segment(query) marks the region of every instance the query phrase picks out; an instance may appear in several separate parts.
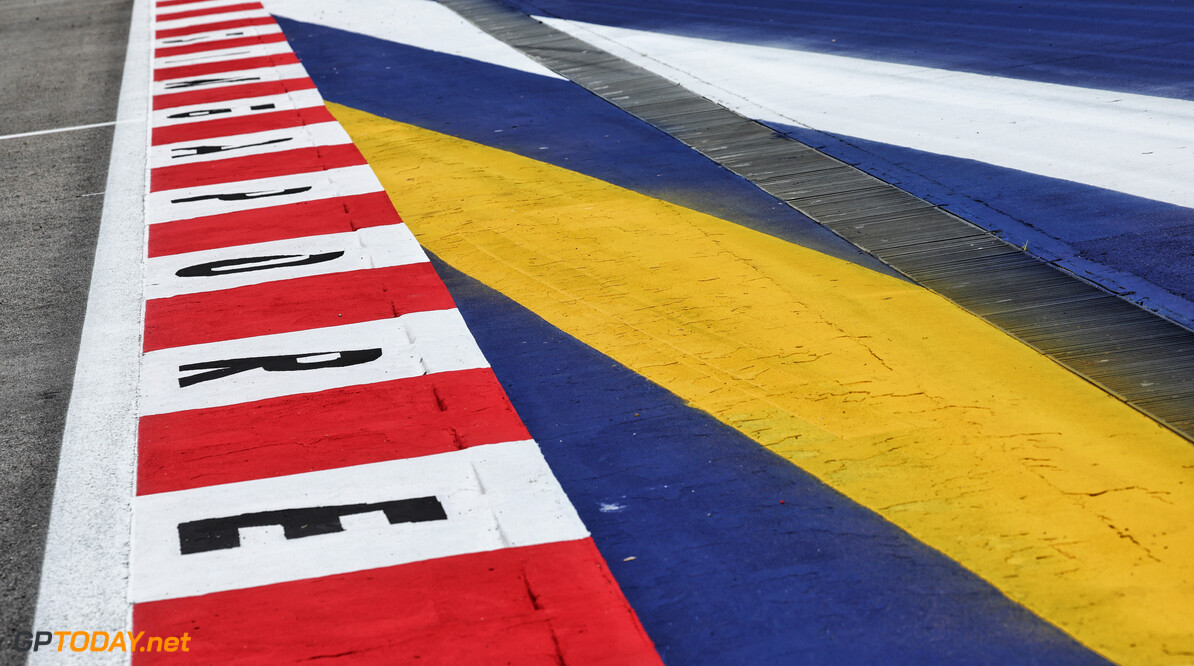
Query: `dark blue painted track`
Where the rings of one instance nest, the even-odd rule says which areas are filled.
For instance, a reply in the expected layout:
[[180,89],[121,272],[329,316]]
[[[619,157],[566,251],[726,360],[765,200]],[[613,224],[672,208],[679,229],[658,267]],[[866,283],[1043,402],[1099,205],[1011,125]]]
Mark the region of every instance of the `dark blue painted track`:
[[522,0],[523,8],[552,16],[614,26],[731,41],[767,45],[1030,80],[1194,100],[1194,80],[1189,75],[1189,63],[1194,62],[1194,4],[1172,0],[1053,2],[1013,0],[982,0],[959,2],[952,0],[814,0],[795,2],[788,0]]
[[378,115],[509,151],[585,174],[660,199],[700,211],[893,275],[891,270],[817,224],[679,142],[569,82],[280,17],[279,22],[296,53],[326,99]]
[[435,264],[500,380],[575,506],[666,662],[676,664],[1068,664],[1105,662],[953,562],[720,422],[581,343],[486,286],[435,260]]

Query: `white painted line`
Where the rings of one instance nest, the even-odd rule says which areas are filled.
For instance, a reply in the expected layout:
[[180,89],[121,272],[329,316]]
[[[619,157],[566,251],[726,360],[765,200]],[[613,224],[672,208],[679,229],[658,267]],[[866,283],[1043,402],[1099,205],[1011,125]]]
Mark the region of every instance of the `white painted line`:
[[155,146],[150,149],[149,164],[151,168],[165,167],[182,164],[192,164],[253,155],[258,155],[310,147],[338,145],[351,143],[351,139],[336,120],[275,130],[196,140]]
[[1194,208],[1194,143],[1194,102],[784,49],[657,33],[551,19],[541,21],[596,45],[753,119],[818,130],[980,162]]
[[269,13],[263,10],[247,10],[243,11],[230,12],[179,19],[160,21],[155,22],[154,31],[170,30],[236,20],[269,17]]
[[384,191],[372,169],[367,164],[349,167],[269,178],[164,191],[150,193],[147,205],[146,221],[151,224],[264,208],[293,203]]
[[4,140],[51,134],[89,129],[116,125],[117,121],[106,122],[67,127],[13,134],[0,136],[0,140]]
[[205,292],[295,278],[426,262],[427,256],[404,223],[360,229],[354,232],[314,236],[150,258],[146,263],[145,299],[166,298],[179,295]]
[[505,43],[490,36],[466,21],[451,10],[437,3],[424,0],[388,0],[384,3],[373,0],[338,0],[333,3],[322,0],[265,0],[264,5],[272,14],[378,38],[415,47],[463,57],[551,78],[563,78]]
[[212,42],[281,32],[280,26],[274,23],[259,25],[203,32],[160,39],[154,42],[155,51],[162,48]]
[[[143,354],[141,381],[141,413],[147,415],[243,403],[271,398],[419,376],[438,372],[489,367],[457,309],[409,313],[401,317],[330,327],[158,350]],[[276,365],[273,371],[250,363],[219,363],[231,359],[301,356],[293,363]],[[249,367],[232,375],[218,370],[232,366]]]
[[157,97],[203,90],[207,90],[251,83],[292,79],[308,79],[307,73],[300,63],[280,66],[227,72],[215,74],[158,81],[153,84],[153,95]]
[[289,53],[294,52],[286,41],[261,43],[247,46],[203,51],[155,59],[153,63],[154,70],[183,66],[221,62]]
[[323,99],[316,89],[310,88],[282,94],[176,107],[154,111],[152,115],[152,124],[155,128],[167,126],[227,118],[242,117],[279,111],[323,106]]
[[[64,432],[47,538],[34,627],[131,629],[131,606],[127,596],[131,519],[137,433],[137,394],[142,325],[141,283],[144,246],[143,203],[147,186],[145,164],[149,79],[149,17],[147,0],[134,0],[104,203],[85,318]],[[30,664],[55,663],[77,658],[90,664],[123,664],[129,660],[125,653],[62,653],[43,651],[29,653]]]
[[[135,506],[134,571],[131,595],[135,602],[185,597],[371,569],[457,555],[585,538],[588,533],[532,440],[482,446],[442,454],[137,497]],[[344,531],[286,539],[280,528],[240,530],[244,537],[238,547],[181,554],[180,523],[242,516],[246,514],[328,506],[368,504],[434,496],[447,519],[392,524],[385,520],[343,519]]]

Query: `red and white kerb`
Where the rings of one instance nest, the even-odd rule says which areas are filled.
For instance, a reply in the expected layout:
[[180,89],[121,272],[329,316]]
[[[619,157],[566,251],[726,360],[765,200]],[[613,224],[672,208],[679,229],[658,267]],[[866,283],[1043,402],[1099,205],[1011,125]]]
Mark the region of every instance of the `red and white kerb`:
[[189,653],[134,653],[135,662],[284,663],[326,658],[369,663],[472,664],[650,664],[660,660],[571,505],[499,385],[450,296],[351,140],[330,113],[272,17],[257,2],[164,0],[156,8],[150,148],[144,346],[131,580],[135,630],[154,635],[191,635]]

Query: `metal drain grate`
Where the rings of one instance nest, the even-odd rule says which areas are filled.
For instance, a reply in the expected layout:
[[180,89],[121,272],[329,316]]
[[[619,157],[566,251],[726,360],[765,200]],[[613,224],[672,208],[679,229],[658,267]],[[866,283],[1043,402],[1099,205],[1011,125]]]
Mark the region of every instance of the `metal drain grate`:
[[900,189],[585,42],[550,27],[497,0],[439,0],[468,21],[613,104],[678,139],[866,251],[898,271],[998,327],[1188,438],[1194,441],[1194,333],[1031,256],[974,225]]

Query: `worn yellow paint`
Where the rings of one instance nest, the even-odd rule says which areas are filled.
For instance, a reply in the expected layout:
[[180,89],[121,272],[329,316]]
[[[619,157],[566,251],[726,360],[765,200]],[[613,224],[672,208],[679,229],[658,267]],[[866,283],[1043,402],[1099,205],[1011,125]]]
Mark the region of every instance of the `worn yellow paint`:
[[398,209],[423,244],[449,263],[507,295],[549,322],[750,436],[969,568],[1086,645],[1124,663],[1190,663],[1194,657],[1194,447],[1097,388],[929,291],[733,224],[531,159],[342,107],[329,105],[373,166]]

